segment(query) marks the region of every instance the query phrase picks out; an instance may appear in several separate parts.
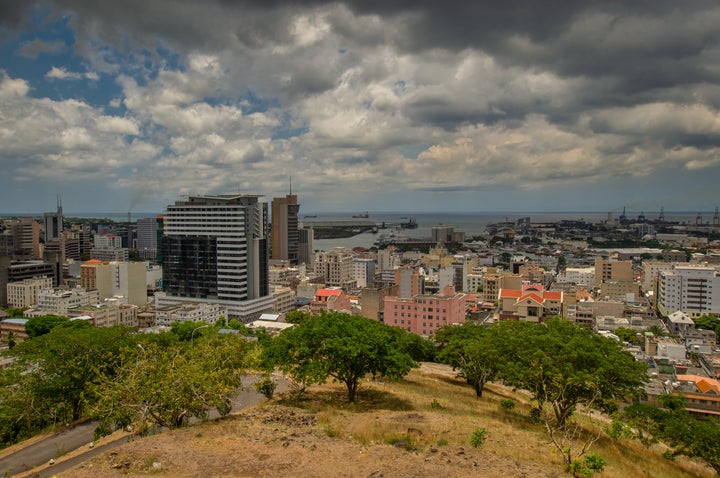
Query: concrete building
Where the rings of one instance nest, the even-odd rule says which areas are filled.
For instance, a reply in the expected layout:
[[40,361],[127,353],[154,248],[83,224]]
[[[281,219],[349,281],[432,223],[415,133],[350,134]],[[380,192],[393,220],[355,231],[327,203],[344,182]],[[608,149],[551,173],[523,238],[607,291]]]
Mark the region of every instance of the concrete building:
[[271,218],[272,222],[271,233],[272,244],[271,251],[271,259],[276,260],[285,260],[292,264],[298,264],[299,260],[299,249],[300,235],[298,227],[298,215],[300,207],[297,201],[297,196],[291,193],[282,198],[273,198],[271,208]]
[[5,232],[5,246],[3,252],[18,259],[36,259],[41,257],[40,242],[40,234],[41,226],[32,218],[28,217],[10,221]]
[[519,289],[501,289],[499,293],[499,316],[500,320],[513,319],[535,322],[542,322],[544,318],[553,317],[560,317],[564,316],[563,300],[564,296],[563,292],[549,291],[545,290],[543,286],[538,284],[528,284]]
[[218,195],[214,196],[191,196],[186,200],[167,206],[164,221],[162,244],[162,256],[164,294],[155,294],[157,308],[184,302],[201,302],[218,304],[227,308],[229,316],[247,322],[273,310],[274,300],[269,290],[268,271],[269,254],[268,233],[268,204],[260,202],[260,195]]
[[30,316],[45,315],[49,314],[67,316],[71,309],[89,305],[95,305],[101,303],[98,290],[87,291],[81,287],[78,287],[70,290],[54,289],[41,290],[39,294],[37,307],[31,311],[26,311],[26,316]]
[[278,314],[284,314],[294,309],[295,307],[295,292],[288,286],[270,285],[271,291],[274,301],[274,312]]
[[122,325],[130,327],[138,327],[141,325],[138,319],[139,308],[137,306],[119,303],[114,301],[109,301],[105,303],[87,306],[75,307],[67,313],[70,319],[87,320],[93,325],[97,327],[110,327],[118,325]]
[[324,277],[326,285],[330,287],[339,287],[347,291],[352,290],[355,286],[355,281],[353,278],[353,256],[350,250],[342,247],[337,247],[329,252],[316,252],[314,268],[315,273]]
[[37,306],[40,291],[48,289],[52,289],[53,285],[52,278],[48,277],[37,277],[39,278],[26,279],[22,281],[7,284],[7,301],[8,307],[21,308],[31,308]]
[[137,241],[136,247],[139,255],[144,259],[153,260],[157,258],[158,221],[158,218],[141,218],[136,221]]
[[672,270],[660,272],[658,286],[657,307],[660,313],[666,316],[676,311],[681,311],[687,314],[693,319],[705,314],[720,315],[720,275],[716,269],[707,267],[674,266]]
[[44,237],[45,243],[59,236],[63,230],[63,224],[64,220],[63,217],[61,200],[58,195],[57,212],[48,212],[44,213]]
[[431,238],[434,243],[447,243],[452,241],[452,236],[454,231],[454,227],[447,225],[439,224],[431,227]]
[[573,283],[579,286],[590,289],[595,286],[595,267],[568,267],[561,273],[557,275],[555,281],[559,283]]
[[221,305],[216,303],[200,302],[189,302],[185,303],[179,303],[156,308],[155,313],[156,326],[171,326],[173,322],[203,322],[213,324],[221,317],[227,318],[228,311]]
[[600,287],[604,281],[633,281],[633,275],[632,262],[628,261],[623,261],[609,260],[601,258],[596,258],[595,263],[595,287]]
[[61,284],[61,276],[62,268],[56,255],[52,261],[50,257],[46,260],[36,260],[14,261],[8,256],[4,255],[0,255],[0,306],[7,307],[7,283],[20,282],[26,279],[32,279],[38,277],[51,277],[55,287]]
[[523,277],[518,274],[512,274],[508,272],[503,272],[499,271],[495,268],[487,268],[483,286],[482,300],[486,302],[493,302],[498,301],[499,293],[501,289],[521,289]]
[[445,325],[465,323],[466,317],[466,294],[455,291],[453,287],[446,287],[441,295],[418,295],[408,298],[388,296],[384,298],[384,323],[401,328],[413,333],[426,337],[434,334],[437,329]]
[[384,298],[388,296],[399,296],[399,286],[393,283],[380,281],[376,281],[369,284],[361,291],[359,299],[360,311],[360,315],[372,320],[384,321]]
[[128,248],[122,247],[122,236],[114,234],[96,234],[94,237],[94,246],[91,250],[91,258],[103,261],[127,261],[129,257],[129,253]]
[[314,230],[311,228],[299,229],[298,236],[298,263],[303,264],[314,264]]
[[351,310],[351,305],[349,296],[341,288],[324,288],[318,290],[310,304],[310,312],[314,314],[319,314],[325,312],[345,312],[349,313]]
[[644,292],[652,291],[656,298],[657,295],[657,283],[660,273],[666,271],[670,271],[675,266],[687,266],[690,264],[686,262],[681,263],[665,261],[654,261],[646,260],[642,262],[642,278],[641,287]]
[[354,258],[352,262],[352,274],[353,278],[356,282],[356,287],[362,289],[375,280],[375,267],[376,265],[375,260],[364,258]]
[[83,263],[80,268],[80,285],[87,290],[98,290],[102,300],[114,297],[123,297],[126,303],[142,307],[147,306],[147,262],[133,262],[115,261],[105,262],[96,259],[92,259]]
[[13,333],[17,342],[20,342],[28,338],[25,328],[28,319],[24,318],[8,318],[0,321],[0,341],[5,344],[6,344],[10,333]]

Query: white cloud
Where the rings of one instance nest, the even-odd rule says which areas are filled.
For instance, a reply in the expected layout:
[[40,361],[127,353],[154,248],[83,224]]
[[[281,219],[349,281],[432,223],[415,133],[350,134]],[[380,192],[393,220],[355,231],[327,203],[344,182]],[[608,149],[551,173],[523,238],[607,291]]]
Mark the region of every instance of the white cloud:
[[46,74],[46,78],[52,79],[67,80],[76,80],[87,79],[93,81],[99,80],[99,75],[95,72],[87,72],[83,73],[77,72],[71,72],[61,67],[57,67],[53,66]]

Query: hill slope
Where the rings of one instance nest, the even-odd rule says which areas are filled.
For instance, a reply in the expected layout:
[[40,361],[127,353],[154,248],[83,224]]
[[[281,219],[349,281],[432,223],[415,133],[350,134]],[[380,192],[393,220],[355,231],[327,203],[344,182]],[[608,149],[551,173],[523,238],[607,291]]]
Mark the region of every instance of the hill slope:
[[[501,386],[490,384],[483,399],[475,399],[473,390],[457,379],[449,368],[433,364],[424,364],[399,383],[362,383],[357,404],[346,404],[343,387],[336,384],[311,388],[301,399],[279,398],[223,419],[137,440],[89,460],[60,476],[84,477],[157,476],[188,477],[279,477],[284,476],[333,477],[558,477],[567,476],[561,459],[548,442],[541,428],[527,418],[529,410],[525,396]],[[609,462],[601,477],[712,477],[715,473],[700,464],[682,458],[673,462],[663,459],[660,446],[647,450],[634,440],[613,441],[605,436],[591,450]],[[487,439],[480,449],[469,446],[469,437],[478,426],[487,429]],[[518,403],[514,411],[500,409],[499,400],[510,397]]]

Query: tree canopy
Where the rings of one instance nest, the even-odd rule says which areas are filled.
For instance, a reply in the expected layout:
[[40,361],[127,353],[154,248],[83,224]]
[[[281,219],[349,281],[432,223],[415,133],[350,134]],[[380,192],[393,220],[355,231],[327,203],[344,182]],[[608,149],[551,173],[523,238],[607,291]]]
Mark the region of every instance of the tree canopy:
[[57,326],[66,326],[70,324],[69,318],[64,316],[50,315],[45,315],[28,319],[25,326],[25,331],[29,338],[39,337],[40,336],[48,333]]
[[629,354],[623,351],[621,345],[615,340],[603,337],[575,323],[561,319],[551,319],[541,324],[525,322],[505,321],[494,326],[505,349],[499,376],[507,383],[530,391],[541,406],[547,404],[552,407],[557,426],[562,428],[578,404],[607,411],[614,411],[619,399],[634,396],[641,392],[643,384],[647,381],[646,364],[637,361]]
[[439,349],[437,360],[450,365],[455,369],[459,370],[459,376],[465,379],[474,389],[478,397],[482,396],[485,383],[494,379],[499,369],[501,362],[500,350],[494,336],[495,329],[469,322],[458,326],[452,325],[446,326],[438,330],[435,336]]
[[405,349],[409,342],[405,340],[407,332],[360,316],[341,313],[327,313],[320,316],[309,316],[304,318],[299,325],[285,330],[276,337],[263,351],[262,361],[267,368],[277,367],[304,386],[326,382],[329,378],[347,385],[348,401],[354,402],[360,379],[369,374],[390,379],[398,379],[404,376],[417,364]]
[[114,374],[103,375],[93,389],[93,394],[98,398],[92,409],[92,415],[102,423],[95,434],[102,435],[108,433],[115,427],[123,427],[131,425],[136,433],[145,432],[148,423],[173,428],[182,426],[191,418],[205,418],[209,409],[216,408],[221,415],[228,413],[231,407],[231,396],[240,388],[248,351],[250,346],[242,337],[230,334],[211,336],[195,342],[192,348],[181,342],[163,346],[153,342],[141,342],[135,347],[125,348],[120,355],[122,364]]
[[9,444],[35,433],[50,425],[74,421],[85,415],[87,405],[94,400],[89,391],[90,384],[97,382],[99,375],[112,376],[118,364],[119,350],[134,342],[131,328],[122,327],[98,328],[85,326],[81,327],[56,327],[47,333],[20,343],[10,353],[17,359],[10,367],[0,370],[0,432],[3,444]]

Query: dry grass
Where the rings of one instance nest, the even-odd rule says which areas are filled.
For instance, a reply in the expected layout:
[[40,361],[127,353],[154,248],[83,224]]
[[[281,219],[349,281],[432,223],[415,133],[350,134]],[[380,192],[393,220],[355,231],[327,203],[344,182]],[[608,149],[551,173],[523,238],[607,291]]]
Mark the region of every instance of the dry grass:
[[[366,446],[404,442],[410,450],[424,450],[446,446],[469,446],[469,439],[475,429],[482,426],[488,432],[482,450],[520,462],[542,463],[564,469],[563,460],[549,441],[542,427],[529,418],[530,406],[528,394],[496,384],[487,384],[482,398],[477,398],[473,389],[452,375],[448,369],[435,365],[429,365],[413,371],[402,381],[395,383],[362,382],[355,405],[347,403],[343,386],[336,383],[313,388],[302,399],[285,402],[317,414],[318,422],[328,436],[352,440]],[[608,463],[602,478],[651,477],[655,478],[708,477],[717,476],[711,469],[699,462],[680,457],[671,462],[662,456],[664,449],[660,444],[647,449],[636,440],[628,439],[614,440],[602,432],[600,440],[593,445],[590,452],[602,456]],[[499,402],[510,398],[517,405],[511,410],[502,409]],[[590,426],[603,431],[607,422],[594,421]]]
[[[355,404],[347,403],[344,385],[330,384],[310,388],[301,397],[283,396],[225,419],[139,440],[92,460],[62,476],[88,478],[98,476],[115,477],[152,474],[177,477],[208,476],[245,476],[259,477],[296,476],[315,477],[338,476],[351,477],[386,476],[409,478],[446,476],[461,477],[567,477],[562,459],[554,450],[540,425],[529,419],[529,400],[527,394],[494,384],[488,386],[482,398],[477,398],[472,388],[456,378],[448,367],[425,364],[398,383],[362,382]],[[639,442],[627,439],[614,440],[604,435],[590,450],[608,461],[601,478],[649,477],[660,478],[714,477],[714,472],[701,464],[680,458],[673,462],[663,459],[661,446],[645,449]],[[480,449],[470,446],[470,438],[477,427],[486,429],[486,440]],[[131,466],[117,470],[117,463],[151,464],[156,462],[163,465],[159,470]],[[515,407],[510,410],[500,406],[500,400],[515,401]],[[606,422],[596,422],[601,429]]]

